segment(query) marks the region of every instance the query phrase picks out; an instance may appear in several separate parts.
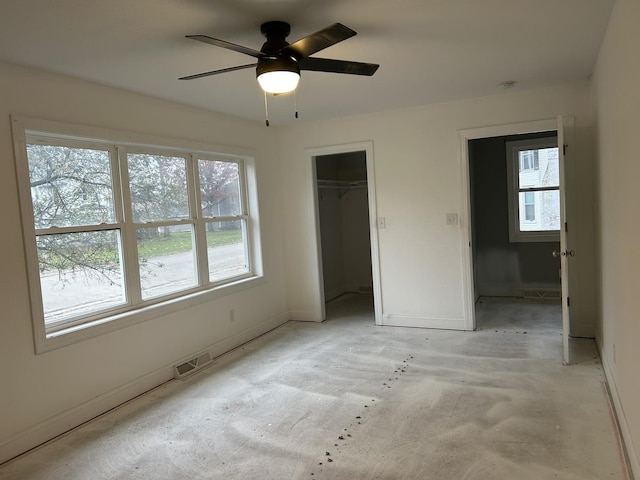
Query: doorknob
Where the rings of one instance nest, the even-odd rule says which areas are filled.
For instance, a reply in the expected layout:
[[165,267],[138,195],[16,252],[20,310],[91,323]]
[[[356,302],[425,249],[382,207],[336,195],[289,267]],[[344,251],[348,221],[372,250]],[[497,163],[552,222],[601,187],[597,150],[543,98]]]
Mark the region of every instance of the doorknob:
[[560,252],[559,252],[555,250],[552,253],[553,257],[564,256],[571,256],[571,257],[575,256],[575,251],[573,250],[568,250]]

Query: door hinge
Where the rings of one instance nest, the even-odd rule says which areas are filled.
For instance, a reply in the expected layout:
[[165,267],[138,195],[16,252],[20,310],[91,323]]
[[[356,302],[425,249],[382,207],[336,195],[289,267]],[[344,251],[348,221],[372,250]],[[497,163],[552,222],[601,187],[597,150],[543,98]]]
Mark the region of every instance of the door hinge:
[[567,150],[568,144],[563,144],[563,155],[566,156],[566,152]]
[[564,224],[564,228],[565,232],[568,232],[568,222],[565,222]]
[[567,297],[567,307],[570,307],[570,297]]

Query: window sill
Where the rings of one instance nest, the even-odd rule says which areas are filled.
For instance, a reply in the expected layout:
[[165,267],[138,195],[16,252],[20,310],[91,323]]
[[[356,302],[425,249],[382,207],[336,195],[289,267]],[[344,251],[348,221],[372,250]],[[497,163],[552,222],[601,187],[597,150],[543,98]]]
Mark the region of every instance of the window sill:
[[552,243],[556,243],[560,242],[560,235],[559,230],[555,232],[534,232],[518,233],[510,232],[509,241],[512,243],[534,243],[539,242]]
[[36,354],[40,354],[77,343],[138,324],[148,320],[180,311],[225,296],[235,294],[248,289],[253,288],[265,283],[265,278],[261,276],[252,276],[235,282],[175,298],[151,305],[145,306],[135,310],[123,313],[48,333],[41,337],[36,337],[35,347]]

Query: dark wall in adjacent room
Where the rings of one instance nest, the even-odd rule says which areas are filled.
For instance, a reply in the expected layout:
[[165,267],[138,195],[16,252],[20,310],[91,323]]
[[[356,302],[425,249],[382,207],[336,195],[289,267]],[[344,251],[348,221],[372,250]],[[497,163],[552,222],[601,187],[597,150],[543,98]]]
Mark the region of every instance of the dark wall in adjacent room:
[[560,290],[559,259],[552,256],[552,250],[559,250],[559,242],[542,242],[510,243],[509,237],[507,166],[506,142],[544,137],[555,136],[555,132],[508,136],[473,140],[469,142],[470,180],[471,191],[475,286],[477,296],[522,296],[525,290]]

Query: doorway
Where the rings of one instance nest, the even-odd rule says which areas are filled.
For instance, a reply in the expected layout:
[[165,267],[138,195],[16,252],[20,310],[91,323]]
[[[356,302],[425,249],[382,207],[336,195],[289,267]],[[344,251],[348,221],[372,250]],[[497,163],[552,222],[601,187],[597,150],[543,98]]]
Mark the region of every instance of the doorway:
[[511,124],[483,127],[458,131],[459,146],[463,184],[463,197],[461,213],[463,234],[462,239],[468,246],[467,253],[463,258],[463,279],[466,286],[464,306],[465,312],[465,324],[467,329],[476,329],[475,306],[476,300],[474,262],[474,251],[472,229],[472,201],[471,176],[469,160],[469,142],[474,139],[478,139],[501,136],[553,131],[557,131],[558,157],[558,192],[560,208],[560,251],[553,252],[554,256],[560,256],[562,331],[563,364],[570,364],[569,331],[570,327],[569,268],[569,258],[574,255],[574,251],[569,248],[567,231],[567,213],[565,168],[566,152],[570,150],[572,141],[567,139],[567,134],[573,139],[574,124],[573,117],[565,117],[559,116],[555,119],[551,119]]
[[[539,322],[552,323],[555,318],[558,330],[562,328],[561,303],[560,260],[551,253],[560,250],[559,168],[556,131],[535,133],[473,139],[468,143],[472,251],[474,279],[476,329],[482,329],[490,318],[478,314],[479,303],[483,313],[487,310],[487,302],[493,302],[493,309],[512,308],[517,303],[521,318],[512,320],[522,328],[534,329]],[[549,314],[543,317],[532,313],[542,308],[535,303],[548,305],[544,308]],[[511,156],[516,145],[519,155]]]
[[[470,206],[475,302],[481,297],[509,297],[560,303],[560,259],[552,257],[552,252],[560,249],[560,220],[558,160],[556,131],[473,139],[469,141]],[[511,145],[522,145],[521,159],[510,157]],[[539,185],[543,185],[545,190],[538,190]],[[538,148],[542,143],[548,148]],[[524,193],[519,193],[520,185]]]
[[369,224],[366,155],[364,151],[316,156],[316,176],[321,245],[324,297],[326,303],[348,293],[355,293],[373,295],[373,280],[371,269],[370,228]]
[[376,226],[375,189],[373,162],[373,150],[371,142],[320,148],[307,150],[314,190],[316,235],[318,262],[318,306],[317,319],[326,320],[326,302],[350,296],[367,296],[372,299],[375,322],[379,324],[381,312],[377,230]]

